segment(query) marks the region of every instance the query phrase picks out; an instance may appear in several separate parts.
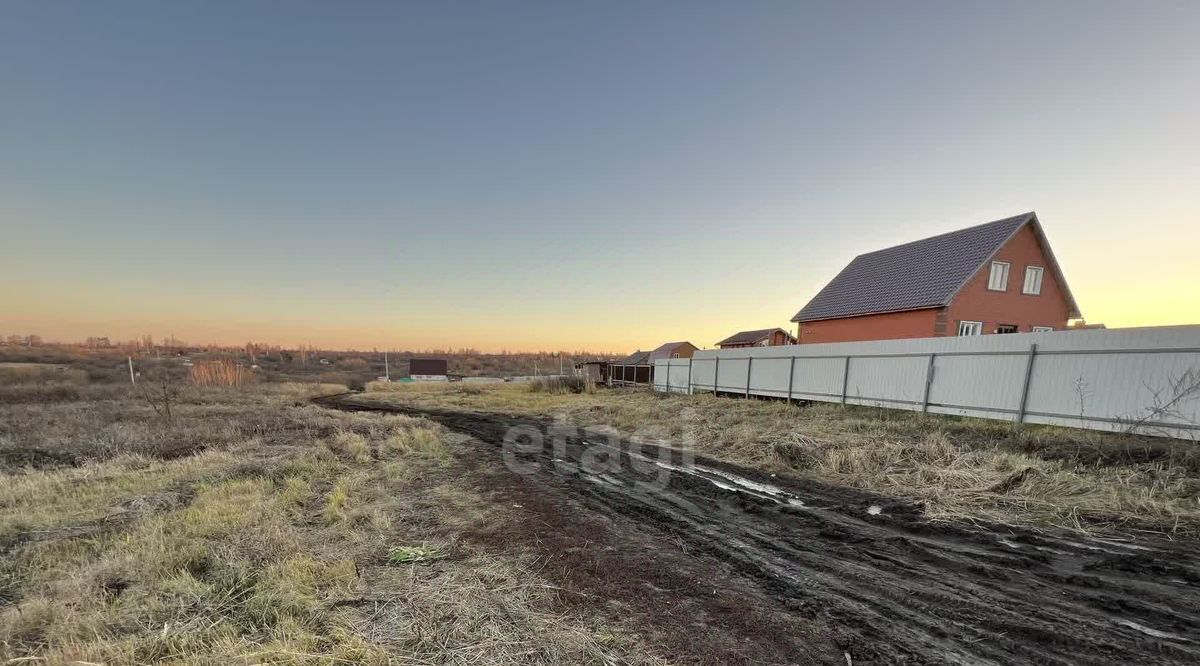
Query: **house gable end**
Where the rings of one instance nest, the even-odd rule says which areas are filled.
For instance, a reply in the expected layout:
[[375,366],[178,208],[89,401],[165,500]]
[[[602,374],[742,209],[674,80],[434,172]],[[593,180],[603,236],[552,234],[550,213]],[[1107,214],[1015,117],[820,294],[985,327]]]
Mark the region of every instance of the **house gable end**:
[[[1048,249],[1048,245],[1035,225],[1024,225],[979,267],[975,272],[956,292],[946,308],[946,325],[938,334],[954,335],[960,321],[982,321],[982,332],[989,334],[999,332],[1001,327],[1012,326],[1019,332],[1030,332],[1034,326],[1064,329],[1069,319],[1077,315],[1077,309]],[[1036,294],[1023,293],[1027,267],[1043,268],[1040,293]],[[1002,289],[996,289],[989,279],[994,261],[1007,265],[1007,280]]]

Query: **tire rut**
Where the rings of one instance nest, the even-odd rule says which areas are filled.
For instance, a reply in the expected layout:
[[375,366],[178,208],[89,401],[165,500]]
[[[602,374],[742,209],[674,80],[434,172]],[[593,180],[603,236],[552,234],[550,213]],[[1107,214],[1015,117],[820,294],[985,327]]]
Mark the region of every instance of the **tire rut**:
[[516,458],[552,483],[564,485],[597,511],[661,531],[687,544],[689,552],[721,560],[783,602],[848,631],[855,662],[901,663],[1188,664],[1200,662],[1200,563],[1189,544],[1148,541],[1136,544],[1010,526],[932,523],[912,504],[852,489],[794,479],[779,479],[667,448],[621,440],[544,421],[503,415],[367,405],[342,396],[322,401],[327,406],[358,411],[390,411],[425,417],[499,449],[516,427],[525,432],[557,433],[543,446],[520,446]]

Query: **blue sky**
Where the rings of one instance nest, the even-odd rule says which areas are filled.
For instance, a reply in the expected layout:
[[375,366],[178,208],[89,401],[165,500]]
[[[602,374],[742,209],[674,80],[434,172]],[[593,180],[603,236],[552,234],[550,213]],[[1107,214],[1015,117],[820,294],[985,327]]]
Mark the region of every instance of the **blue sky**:
[[1086,317],[1114,325],[1195,322],[1200,178],[1200,3],[583,3],[9,2],[0,5],[0,217],[8,250],[0,276],[12,286],[0,332],[37,332],[58,338],[171,332],[193,340],[310,342],[362,346],[625,349],[683,338],[705,346],[735,330],[782,324],[846,262],[860,252],[1030,210],[1038,211]]

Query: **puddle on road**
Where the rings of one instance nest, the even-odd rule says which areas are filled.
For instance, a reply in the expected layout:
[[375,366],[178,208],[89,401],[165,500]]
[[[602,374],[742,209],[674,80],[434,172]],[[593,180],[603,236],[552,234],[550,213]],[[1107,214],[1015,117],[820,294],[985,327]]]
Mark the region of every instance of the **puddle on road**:
[[1195,642],[1180,635],[1154,629],[1126,619],[1117,621],[1117,624],[1123,626],[1133,629],[1146,635],[1161,639],[1165,639],[1188,642]]
[[[727,492],[744,493],[757,498],[795,507],[805,507],[804,502],[793,494],[772,485],[756,481],[722,470],[700,465],[678,465],[660,460],[632,451],[625,451],[601,442],[584,441],[587,444],[612,450],[671,471],[679,472],[704,481]],[[576,466],[579,471],[585,471]]]

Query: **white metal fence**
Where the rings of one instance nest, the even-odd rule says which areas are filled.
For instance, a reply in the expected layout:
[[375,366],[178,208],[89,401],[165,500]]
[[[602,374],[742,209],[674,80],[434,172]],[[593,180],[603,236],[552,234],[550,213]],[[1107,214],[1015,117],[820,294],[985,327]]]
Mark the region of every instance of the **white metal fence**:
[[1198,439],[1200,430],[1200,326],[1163,327],[895,340],[698,351],[693,359],[656,360],[653,386],[656,391],[717,393],[863,405],[1106,430],[1128,430],[1148,434]]

